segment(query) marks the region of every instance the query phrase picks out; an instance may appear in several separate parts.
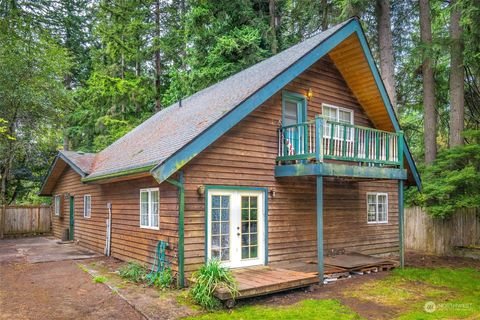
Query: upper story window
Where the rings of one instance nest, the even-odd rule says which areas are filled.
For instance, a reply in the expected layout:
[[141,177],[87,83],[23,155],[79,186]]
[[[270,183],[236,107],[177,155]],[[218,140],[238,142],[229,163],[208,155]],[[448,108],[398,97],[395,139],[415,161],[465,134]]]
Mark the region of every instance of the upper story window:
[[145,228],[155,229],[159,229],[159,188],[150,188],[148,189],[140,189],[140,227]]
[[83,215],[84,213],[84,218],[90,218],[91,216],[91,196],[89,195],[84,195],[84,210]]
[[[322,104],[322,114],[324,118],[328,121],[344,124],[353,125],[354,123],[354,115],[353,110],[351,110],[327,104]],[[334,133],[333,135],[334,139],[343,139],[343,133],[346,132],[346,139],[350,141],[353,137],[353,131],[351,127],[345,130],[342,126],[335,125],[333,129]],[[324,127],[324,137],[330,138],[332,130],[331,124],[327,123]]]
[[55,216],[59,216],[61,211],[61,197],[60,195],[56,195],[55,197],[54,195],[54,212]]
[[388,223],[388,193],[367,193],[367,223]]

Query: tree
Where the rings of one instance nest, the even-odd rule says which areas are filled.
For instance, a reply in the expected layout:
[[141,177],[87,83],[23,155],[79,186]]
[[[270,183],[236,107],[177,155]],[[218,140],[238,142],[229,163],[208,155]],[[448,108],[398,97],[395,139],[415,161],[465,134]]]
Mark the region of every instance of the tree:
[[0,135],[0,198],[0,205],[12,202],[20,193],[29,194],[35,193],[35,188],[24,189],[23,181],[34,182],[37,187],[41,177],[45,172],[52,155],[55,151],[59,141],[56,133],[61,125],[65,107],[70,106],[70,98],[63,85],[63,77],[70,68],[70,63],[65,50],[59,46],[48,31],[35,24],[34,17],[18,3],[11,10],[3,13],[3,18],[0,22],[0,87],[0,117],[7,122],[4,130],[7,135]]
[[380,61],[380,66],[381,76],[394,109],[396,109],[396,95],[394,71],[394,57],[390,16],[390,0],[377,0],[376,3],[377,27],[378,33],[378,38]]
[[462,136],[464,128],[464,100],[464,76],[463,53],[463,45],[461,19],[461,9],[456,0],[452,0],[450,4],[450,39],[451,43],[450,76],[449,86],[450,96],[450,136],[449,140],[450,148],[464,144],[464,137]]
[[437,133],[437,116],[435,108],[435,91],[434,72],[432,66],[431,49],[432,43],[431,20],[431,12],[430,5],[428,0],[419,0],[420,14],[420,24],[421,44],[423,48],[422,54],[423,58],[422,65],[423,95],[424,117],[424,135],[425,157],[425,163],[430,164],[435,160],[437,151],[436,135]]

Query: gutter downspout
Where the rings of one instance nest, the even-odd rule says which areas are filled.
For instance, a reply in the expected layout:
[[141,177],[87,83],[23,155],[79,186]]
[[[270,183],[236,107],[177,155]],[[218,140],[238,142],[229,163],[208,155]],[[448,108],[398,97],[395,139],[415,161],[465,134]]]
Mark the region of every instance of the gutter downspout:
[[175,186],[179,189],[179,226],[178,232],[179,236],[178,241],[178,275],[179,273],[178,282],[178,287],[183,288],[185,284],[184,277],[184,210],[185,206],[184,187],[184,175],[183,171],[179,171],[179,181],[170,178],[165,181]]

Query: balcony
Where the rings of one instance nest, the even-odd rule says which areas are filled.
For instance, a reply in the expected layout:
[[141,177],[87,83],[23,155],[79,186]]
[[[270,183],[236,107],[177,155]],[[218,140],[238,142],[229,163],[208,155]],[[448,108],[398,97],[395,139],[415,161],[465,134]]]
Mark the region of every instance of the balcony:
[[302,123],[282,127],[278,129],[278,150],[276,176],[309,175],[356,176],[378,178],[403,178],[406,174],[403,168],[403,132],[395,133],[342,123],[329,121],[317,116],[314,120]]

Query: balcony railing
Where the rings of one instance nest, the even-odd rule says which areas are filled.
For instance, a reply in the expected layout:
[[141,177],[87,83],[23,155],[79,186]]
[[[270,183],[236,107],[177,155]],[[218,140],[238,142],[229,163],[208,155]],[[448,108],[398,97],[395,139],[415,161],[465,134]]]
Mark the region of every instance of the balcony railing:
[[374,164],[393,166],[403,166],[403,132],[395,133],[342,123],[327,121],[320,117],[316,117],[313,121],[286,126],[279,128],[278,145],[278,154],[277,161],[281,162],[297,160],[315,160],[322,163],[326,159],[360,162]]

